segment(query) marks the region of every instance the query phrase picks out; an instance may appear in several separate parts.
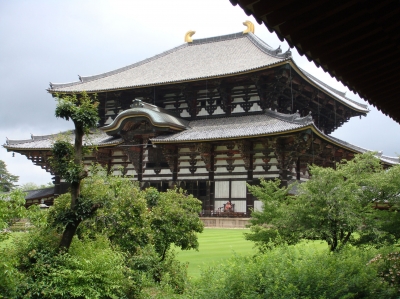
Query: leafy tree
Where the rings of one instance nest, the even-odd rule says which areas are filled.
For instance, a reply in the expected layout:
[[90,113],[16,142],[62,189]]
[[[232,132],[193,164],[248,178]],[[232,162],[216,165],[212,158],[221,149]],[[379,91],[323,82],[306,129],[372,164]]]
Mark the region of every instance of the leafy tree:
[[0,160],[0,192],[9,192],[16,187],[15,183],[18,182],[19,177],[11,174],[7,171],[7,169],[6,165],[4,161]]
[[58,174],[71,184],[70,200],[69,213],[64,215],[69,218],[65,222],[65,228],[60,243],[60,248],[68,249],[79,225],[85,217],[88,217],[96,211],[99,206],[92,203],[90,198],[82,198],[80,188],[82,179],[87,176],[82,160],[84,152],[83,141],[84,135],[89,133],[90,129],[95,127],[99,119],[97,108],[98,104],[95,98],[91,98],[86,92],[79,95],[57,95],[57,101],[58,101],[55,113],[56,116],[67,120],[71,119],[75,127],[75,139],[74,146],[67,140],[58,140],[54,143],[52,151],[52,165],[56,173]]
[[[247,234],[246,238],[254,241],[262,248],[270,247],[282,243],[295,244],[303,239],[312,240],[323,240],[327,242],[332,252],[350,242],[357,244],[364,243],[375,243],[380,239],[395,241],[392,235],[384,227],[388,225],[388,217],[383,217],[382,213],[393,218],[398,219],[397,213],[380,212],[373,208],[373,203],[384,200],[386,203],[398,201],[400,192],[400,173],[397,166],[387,171],[383,170],[378,159],[371,153],[361,155],[357,155],[353,160],[338,163],[336,169],[310,166],[311,179],[298,187],[300,193],[296,196],[289,196],[286,188],[279,189],[280,181],[262,181],[260,186],[249,186],[249,191],[263,202],[265,209],[261,212],[253,212],[251,221],[251,233]],[[364,237],[360,239],[355,238],[355,232]]]
[[[201,210],[201,202],[191,195],[186,195],[182,189],[177,189],[164,192],[160,192],[158,202],[152,209],[150,215],[151,227],[154,234],[154,243],[156,251],[160,256],[163,261],[166,253],[172,244],[184,250],[195,249],[199,246],[196,233],[203,232],[203,224],[198,215]],[[147,192],[151,192],[149,189]]]
[[24,206],[25,202],[25,193],[18,189],[8,193],[0,194],[0,242],[8,238],[9,235],[4,229],[8,228],[14,221],[23,217],[26,215],[26,210]]
[[32,182],[28,182],[28,183],[23,184],[19,186],[19,190],[20,189],[24,191],[34,190],[47,188],[52,187],[55,185],[51,182],[44,184],[38,185]]

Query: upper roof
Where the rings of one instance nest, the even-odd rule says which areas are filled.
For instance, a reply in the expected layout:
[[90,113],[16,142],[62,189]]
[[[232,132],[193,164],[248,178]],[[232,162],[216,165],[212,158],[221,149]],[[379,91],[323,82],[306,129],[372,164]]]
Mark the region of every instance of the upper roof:
[[384,113],[400,123],[400,105],[398,99],[398,88],[400,81],[398,74],[400,67],[400,24],[399,20],[400,8],[400,2],[391,0],[372,1],[368,0],[352,1],[338,1],[334,0],[316,1],[292,0],[285,1],[255,0],[230,0],[233,5],[239,4],[248,15],[253,15],[258,22],[265,25],[271,32],[275,32],[282,41],[286,40],[290,47],[296,47],[300,55],[304,55],[310,60],[341,82]]
[[253,34],[240,32],[233,34],[202,39],[194,40],[150,58],[122,68],[95,76],[79,77],[80,81],[62,84],[50,83],[49,92],[67,93],[72,92],[97,92],[165,84],[231,75],[264,68],[287,60],[292,56],[290,51],[283,53],[281,49],[273,49]]
[[280,47],[275,50],[251,32],[245,34],[241,32],[233,34],[194,40],[150,58],[128,66],[109,72],[93,76],[79,77],[80,81],[62,84],[50,83],[50,93],[76,93],[84,91],[89,92],[97,92],[135,88],[181,82],[228,76],[260,70],[270,66],[290,63],[294,69],[298,73],[307,81],[345,105],[363,114],[368,112],[367,106],[348,99],[344,93],[330,87],[298,67],[291,58],[290,50],[283,53]]

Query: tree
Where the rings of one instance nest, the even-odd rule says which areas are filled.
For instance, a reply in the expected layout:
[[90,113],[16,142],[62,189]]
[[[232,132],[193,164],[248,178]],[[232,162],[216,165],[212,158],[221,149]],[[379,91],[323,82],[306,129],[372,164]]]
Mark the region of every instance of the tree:
[[[161,261],[164,260],[166,252],[169,250],[172,243],[183,250],[198,249],[199,246],[196,233],[201,233],[203,230],[203,224],[199,217],[201,210],[201,202],[191,195],[186,195],[182,189],[177,189],[159,193],[159,198],[156,205],[151,210],[150,219],[151,223],[151,227],[154,234],[154,243],[155,249],[161,258]],[[151,193],[151,190],[146,191]]]
[[[327,242],[332,252],[350,242],[360,244],[360,238],[355,238],[354,233],[367,237],[361,239],[366,243],[373,243],[384,236],[388,241],[388,231],[383,228],[388,225],[388,218],[383,216],[382,212],[374,209],[373,203],[381,201],[394,203],[399,201],[400,187],[400,173],[397,165],[388,171],[384,171],[378,159],[374,157],[372,152],[361,155],[356,155],[354,160],[338,163],[336,169],[313,166],[309,166],[311,179],[298,187],[300,193],[296,196],[289,196],[286,188],[279,189],[279,181],[262,181],[260,186],[249,186],[249,191],[263,202],[265,209],[261,212],[253,212],[251,221],[251,233],[247,234],[247,239],[255,241],[261,248],[284,243],[295,244],[304,239],[311,240],[323,240]],[[397,218],[397,213],[388,214],[385,210],[385,216]]]
[[24,206],[25,202],[25,193],[18,189],[10,192],[11,193],[6,193],[0,194],[0,242],[8,238],[8,233],[4,229],[8,228],[14,221],[23,217],[26,215],[26,210]]
[[[57,103],[55,115],[66,120],[72,119],[75,129],[75,139],[74,146],[67,140],[58,140],[54,143],[52,151],[52,164],[54,171],[71,184],[70,199],[70,208],[69,218],[66,222],[64,231],[60,243],[60,248],[68,249],[79,225],[84,218],[88,217],[96,211],[99,206],[94,204],[90,205],[90,199],[85,199],[81,197],[80,188],[81,182],[87,175],[82,160],[84,152],[83,141],[84,135],[89,133],[90,129],[95,127],[99,119],[97,108],[98,104],[95,97],[91,98],[86,92],[79,95],[57,95]],[[88,201],[90,207],[88,209]]]
[[9,192],[17,186],[14,183],[18,182],[19,177],[11,174],[7,171],[7,169],[6,165],[4,161],[0,160],[0,192]]
[[32,182],[28,182],[28,183],[23,184],[19,186],[19,190],[20,189],[24,191],[27,191],[41,189],[52,187],[55,185],[51,182],[44,184],[38,185]]

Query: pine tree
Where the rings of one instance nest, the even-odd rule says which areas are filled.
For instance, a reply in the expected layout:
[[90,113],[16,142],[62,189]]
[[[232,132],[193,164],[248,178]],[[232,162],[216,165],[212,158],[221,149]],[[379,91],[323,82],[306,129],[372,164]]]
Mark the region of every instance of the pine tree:
[[8,192],[15,188],[17,185],[14,184],[17,182],[18,182],[19,177],[11,174],[7,171],[6,163],[5,165],[4,161],[0,160],[0,192]]

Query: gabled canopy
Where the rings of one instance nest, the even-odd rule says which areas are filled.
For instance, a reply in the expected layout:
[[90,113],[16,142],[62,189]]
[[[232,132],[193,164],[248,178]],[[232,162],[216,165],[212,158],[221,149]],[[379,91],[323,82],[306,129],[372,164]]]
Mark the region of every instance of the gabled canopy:
[[162,108],[143,102],[140,100],[134,100],[131,106],[131,108],[124,111],[117,115],[117,116],[112,123],[107,126],[100,128],[109,135],[114,136],[118,136],[120,131],[129,128],[124,128],[127,126],[131,126],[130,123],[140,122],[143,118],[144,119],[148,120],[154,128],[153,130],[158,129],[164,130],[169,129],[173,131],[180,131],[188,128],[188,121],[182,119],[177,116],[172,112]]

